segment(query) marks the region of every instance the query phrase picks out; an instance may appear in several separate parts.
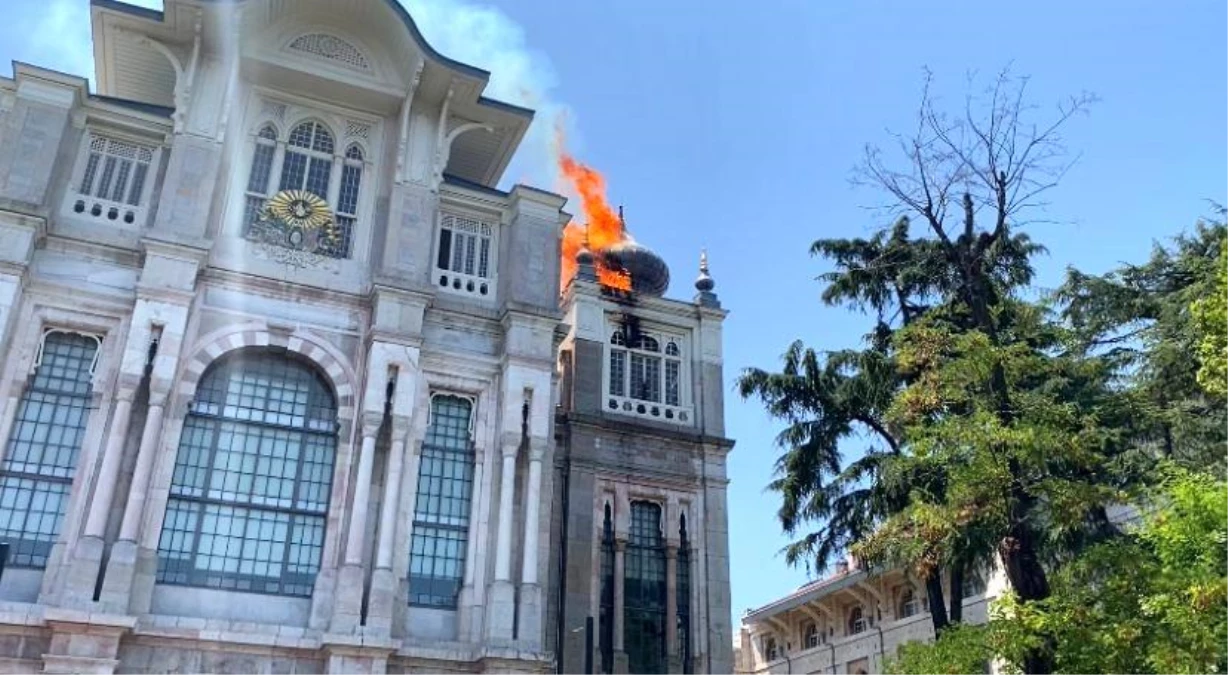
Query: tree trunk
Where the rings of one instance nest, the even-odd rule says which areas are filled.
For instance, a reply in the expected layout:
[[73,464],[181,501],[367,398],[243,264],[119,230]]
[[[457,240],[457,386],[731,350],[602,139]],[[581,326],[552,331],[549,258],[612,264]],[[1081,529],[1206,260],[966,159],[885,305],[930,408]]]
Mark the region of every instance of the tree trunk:
[[932,622],[936,636],[949,625],[941,582],[941,573],[936,571],[926,579],[926,590]]
[[[1016,493],[1013,506],[1012,523],[1007,535],[999,545],[999,552],[1003,561],[1007,578],[1013,590],[1022,602],[1032,602],[1045,599],[1050,595],[1050,589],[1045,571],[1038,556],[1036,539],[1021,514],[1028,512],[1031,498],[1020,494],[1022,490],[1012,489]],[[1022,665],[1024,672],[1045,675],[1053,672],[1056,641],[1052,635],[1046,635],[1043,644],[1025,654]]]
[[949,588],[950,598],[949,621],[952,624],[957,624],[962,622],[962,612],[963,590],[964,578],[966,565],[959,561],[952,565],[950,572],[950,579]]

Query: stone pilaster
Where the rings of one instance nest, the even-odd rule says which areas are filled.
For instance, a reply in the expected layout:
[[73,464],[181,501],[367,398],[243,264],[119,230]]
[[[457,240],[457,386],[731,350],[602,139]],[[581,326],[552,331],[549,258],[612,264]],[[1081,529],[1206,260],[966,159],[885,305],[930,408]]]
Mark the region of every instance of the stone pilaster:
[[382,419],[379,414],[368,411],[363,414],[361,434],[361,443],[343,561],[338,576],[338,582],[335,594],[335,602],[330,631],[337,634],[354,633],[362,623],[362,601],[365,583],[364,574],[364,555],[367,517],[370,509],[370,493],[373,468],[376,436]]
[[628,673],[628,658],[625,649],[624,633],[625,623],[625,562],[627,542],[622,534],[615,541],[614,576],[613,639],[614,661],[614,674]]
[[502,454],[494,579],[490,588],[487,618],[487,639],[508,641],[512,639],[515,617],[515,589],[511,580],[511,556],[516,454],[517,446],[505,441]]
[[136,616],[107,615],[69,609],[47,608],[43,617],[52,636],[47,651],[43,656],[44,673],[110,675],[118,664],[118,648],[121,637],[135,626]]

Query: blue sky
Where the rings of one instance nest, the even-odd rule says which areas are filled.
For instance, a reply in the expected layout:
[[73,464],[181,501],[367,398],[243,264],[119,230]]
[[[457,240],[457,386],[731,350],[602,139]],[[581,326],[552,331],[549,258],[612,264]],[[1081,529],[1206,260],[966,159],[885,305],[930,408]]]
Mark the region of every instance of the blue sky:
[[[777,552],[785,541],[774,518],[776,499],[763,491],[778,451],[771,444],[778,429],[753,402],[738,401],[731,385],[741,367],[775,365],[782,350],[796,337],[824,350],[855,345],[870,319],[818,304],[820,262],[807,257],[808,244],[818,237],[861,236],[885,222],[865,208],[881,201],[873,191],[849,186],[850,172],[866,143],[889,144],[888,130],[906,131],[913,122],[924,66],[934,71],[938,95],[958,108],[969,70],[989,76],[1010,62],[1017,74],[1031,75],[1030,101],[1044,107],[1086,89],[1102,100],[1065,130],[1065,143],[1082,158],[1050,196],[1046,220],[1030,230],[1051,252],[1038,262],[1040,285],[1055,285],[1068,264],[1093,272],[1145,257],[1153,240],[1172,236],[1209,212],[1207,199],[1226,203],[1225,4],[1220,0],[991,3],[825,2],[716,3],[702,0],[583,2],[501,0],[487,6],[452,0],[409,0],[427,36],[441,51],[495,71],[492,93],[538,105],[545,122],[564,112],[576,156],[607,174],[612,202],[625,204],[629,227],[638,240],[660,252],[673,268],[672,296],[690,298],[699,248],[707,247],[721,300],[730,311],[725,337],[727,431],[738,443],[728,462],[734,616],[787,592],[807,580],[803,569],[787,569]],[[87,74],[91,63],[86,0],[7,0],[0,30],[0,56]],[[550,183],[553,175],[539,126],[507,177]]]

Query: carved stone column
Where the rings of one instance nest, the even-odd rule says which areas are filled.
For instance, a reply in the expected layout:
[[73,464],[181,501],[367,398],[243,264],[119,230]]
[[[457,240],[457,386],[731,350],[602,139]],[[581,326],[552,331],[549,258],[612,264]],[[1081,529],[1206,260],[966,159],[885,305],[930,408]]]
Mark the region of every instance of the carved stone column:
[[515,443],[505,442],[502,451],[502,460],[494,580],[491,587],[489,611],[487,617],[487,638],[507,640],[512,639],[515,616],[515,590],[511,580],[511,565],[512,531],[514,507],[515,469],[517,447]]
[[397,584],[392,568],[394,544],[397,526],[396,517],[399,509],[401,489],[409,428],[409,418],[397,416],[392,419],[392,432],[382,498],[374,568],[372,575],[367,623],[367,627],[385,635],[391,631],[393,607]]
[[678,645],[677,622],[678,613],[677,600],[677,564],[678,552],[677,545],[671,541],[667,545],[665,553],[666,571],[666,612],[665,623],[667,666],[668,672],[673,673],[681,672],[681,663]]
[[540,523],[540,505],[544,497],[541,493],[542,471],[542,461],[545,453],[544,440],[531,445],[529,460],[528,482],[524,499],[524,520],[523,559],[519,600],[518,639],[531,648],[539,647],[542,643],[542,621],[541,588],[538,582],[538,562]]
[[344,634],[353,632],[361,623],[362,600],[364,584],[363,563],[366,527],[370,505],[370,493],[373,468],[376,436],[382,419],[378,413],[366,412],[362,418],[362,437],[344,557],[339,576],[331,632]]

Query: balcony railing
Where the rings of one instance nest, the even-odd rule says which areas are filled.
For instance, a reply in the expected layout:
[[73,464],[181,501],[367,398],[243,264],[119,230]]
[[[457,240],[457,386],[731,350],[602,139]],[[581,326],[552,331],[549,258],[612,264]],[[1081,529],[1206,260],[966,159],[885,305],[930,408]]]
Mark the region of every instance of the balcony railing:
[[609,412],[682,425],[693,425],[693,410],[689,407],[662,404],[657,402],[647,401],[622,396],[608,395],[605,409]]

